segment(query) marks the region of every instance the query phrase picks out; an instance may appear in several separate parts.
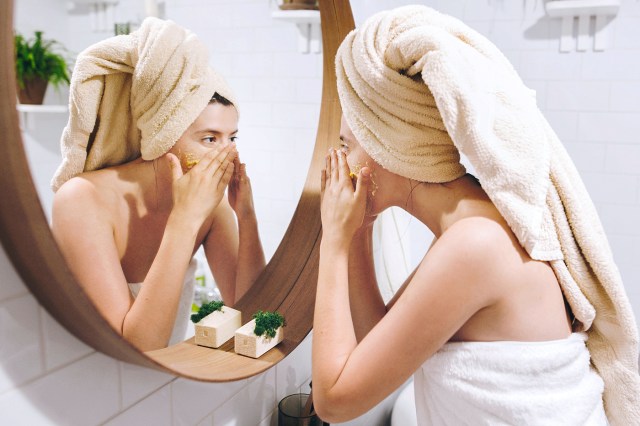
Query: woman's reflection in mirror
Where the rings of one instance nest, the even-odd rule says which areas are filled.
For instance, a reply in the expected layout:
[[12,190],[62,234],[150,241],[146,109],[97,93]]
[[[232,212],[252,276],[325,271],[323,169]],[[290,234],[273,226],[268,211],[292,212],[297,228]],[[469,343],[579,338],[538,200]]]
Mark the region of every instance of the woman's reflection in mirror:
[[233,96],[223,79],[209,67],[206,48],[193,34],[171,22],[148,18],[139,30],[129,35],[110,38],[90,47],[80,55],[72,76],[70,120],[62,136],[63,163],[53,179],[54,197],[52,220],[53,233],[70,268],[106,320],[128,340],[143,351],[154,350],[184,340],[193,297],[195,264],[194,253],[202,246],[217,285],[226,304],[231,306],[246,293],[265,266],[265,258],[259,236],[250,182],[236,146],[239,116]]

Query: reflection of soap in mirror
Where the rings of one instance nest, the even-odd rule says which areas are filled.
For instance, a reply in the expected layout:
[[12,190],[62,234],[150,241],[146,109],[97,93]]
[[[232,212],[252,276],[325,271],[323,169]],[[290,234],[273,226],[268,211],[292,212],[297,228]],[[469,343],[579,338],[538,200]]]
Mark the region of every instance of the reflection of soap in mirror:
[[258,358],[266,352],[274,347],[284,339],[283,326],[278,327],[276,331],[275,337],[269,337],[265,335],[258,336],[254,333],[255,325],[255,318],[234,332],[235,334],[234,350],[238,354],[254,358]]
[[224,307],[219,311],[215,311],[210,314],[195,324],[195,342],[197,345],[215,348],[219,347],[234,336],[234,332],[241,326],[241,312],[229,307]]

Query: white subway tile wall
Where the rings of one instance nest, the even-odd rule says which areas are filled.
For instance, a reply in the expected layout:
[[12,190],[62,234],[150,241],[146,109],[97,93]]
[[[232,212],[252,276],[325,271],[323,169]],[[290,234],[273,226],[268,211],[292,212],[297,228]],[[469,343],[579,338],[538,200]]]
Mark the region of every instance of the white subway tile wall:
[[[619,16],[610,23],[610,43],[606,52],[558,52],[559,21],[545,18],[543,0],[385,0],[378,2],[352,0],[357,23],[380,10],[411,3],[425,3],[464,20],[498,44],[536,94],[539,105],[564,142],[597,206],[637,317],[640,312],[640,90],[640,0],[622,0]],[[282,363],[255,378],[232,383],[212,384],[186,380],[116,361],[94,351],[70,335],[39,306],[15,272],[4,250],[0,254],[0,424],[25,425],[55,424],[88,425],[94,424],[239,425],[276,425],[278,400],[288,394],[309,389],[311,341],[310,336]],[[254,186],[262,238],[269,257],[276,248],[294,210],[305,179],[317,123],[322,73],[322,56],[297,53],[297,31],[293,25],[271,20],[270,11],[276,7],[274,0],[166,0],[167,17],[193,30],[211,46],[211,64],[227,77],[240,103],[240,152]],[[109,34],[93,33],[86,13],[66,11],[66,1],[16,0],[16,28],[26,33],[40,28],[76,53]],[[46,182],[50,176],[38,176],[38,169],[50,173],[51,155],[62,129],[60,120],[36,119],[36,126],[45,123],[47,129],[37,128],[39,146],[30,150],[37,182]],[[140,20],[144,13],[143,1],[121,0],[116,9],[116,20]],[[393,398],[348,425],[385,424]],[[415,252],[412,257],[418,260],[423,254]],[[411,232],[426,238],[427,232]],[[425,248],[419,241],[411,246]],[[47,28],[53,22],[64,25]]]

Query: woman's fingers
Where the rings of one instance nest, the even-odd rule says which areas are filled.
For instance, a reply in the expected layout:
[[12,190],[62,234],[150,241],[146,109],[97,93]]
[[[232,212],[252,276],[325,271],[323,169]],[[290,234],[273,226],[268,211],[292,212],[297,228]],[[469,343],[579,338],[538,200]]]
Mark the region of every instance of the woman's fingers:
[[237,154],[237,152],[232,144],[222,144],[215,147],[201,158],[198,164],[193,167],[207,172],[205,173],[212,173],[227,163],[234,161]]
[[224,188],[228,185],[232,178],[234,173],[235,168],[233,162],[228,162],[225,167],[220,167],[215,171],[214,175],[214,179],[219,179],[217,186],[219,190]]
[[350,174],[350,170],[347,162],[345,153],[342,151],[338,151],[337,155],[338,159],[338,178],[340,182],[344,183],[348,181],[351,185]]
[[330,185],[331,171],[331,148],[325,158],[325,187]]
[[240,178],[242,183],[249,183],[250,185],[250,179],[247,174],[246,169],[246,163],[240,163]]
[[182,168],[179,160],[175,155],[171,153],[167,153],[166,156],[167,161],[168,161],[172,176],[172,179],[174,182],[183,176]]
[[332,149],[330,153],[330,168],[331,166],[330,174],[330,178],[332,182],[337,182],[339,177],[339,171],[337,154],[335,149]]
[[321,190],[320,194],[321,200],[321,204],[324,197],[324,193],[326,188],[326,169],[323,169],[321,172]]
[[218,144],[213,147],[213,149],[209,151],[201,157],[191,169],[196,171],[206,169],[219,154],[227,148],[227,144]]

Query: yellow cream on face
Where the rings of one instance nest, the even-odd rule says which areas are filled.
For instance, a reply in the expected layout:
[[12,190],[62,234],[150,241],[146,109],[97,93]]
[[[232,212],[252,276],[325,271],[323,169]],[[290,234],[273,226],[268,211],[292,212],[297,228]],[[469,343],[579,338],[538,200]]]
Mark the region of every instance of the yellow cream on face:
[[199,163],[200,159],[197,158],[193,153],[187,152],[182,157],[182,159],[184,163],[186,169],[189,170]]
[[[372,170],[366,162],[364,166],[360,163],[356,163],[350,170],[349,176],[351,179],[355,188],[356,183],[357,181],[357,177],[360,171],[364,167],[368,167]],[[375,173],[371,173],[370,176],[371,184],[370,188],[369,193],[371,197],[375,196],[378,186],[375,180]]]

